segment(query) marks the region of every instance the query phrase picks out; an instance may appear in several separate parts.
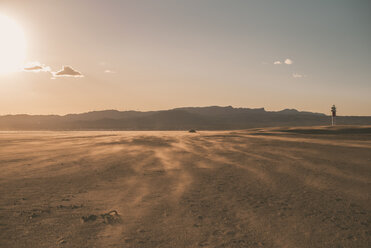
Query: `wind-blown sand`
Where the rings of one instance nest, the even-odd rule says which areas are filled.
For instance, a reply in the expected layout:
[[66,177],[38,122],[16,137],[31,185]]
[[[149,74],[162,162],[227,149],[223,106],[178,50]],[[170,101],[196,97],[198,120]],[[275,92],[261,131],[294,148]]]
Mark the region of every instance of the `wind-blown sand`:
[[0,247],[220,247],[370,247],[371,173],[371,127],[353,127],[349,128],[258,129],[242,131],[189,133],[183,132],[0,132]]

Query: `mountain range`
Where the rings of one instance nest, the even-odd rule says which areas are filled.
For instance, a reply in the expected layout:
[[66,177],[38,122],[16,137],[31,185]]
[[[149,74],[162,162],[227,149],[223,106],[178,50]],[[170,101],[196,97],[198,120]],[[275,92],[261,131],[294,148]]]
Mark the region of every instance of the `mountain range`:
[[[306,126],[321,125],[330,125],[331,121],[331,116],[319,113],[300,111],[293,109],[286,109],[279,111],[267,111],[263,108],[252,109],[248,108],[234,108],[231,106],[224,107],[216,106],[208,107],[188,107],[157,111],[122,111],[112,110],[94,111],[80,114],[54,115],[28,115],[24,114],[0,116],[0,130],[186,130],[190,129],[203,130],[226,130],[241,129],[261,127]],[[371,125],[371,116],[337,116],[336,123],[340,125]]]

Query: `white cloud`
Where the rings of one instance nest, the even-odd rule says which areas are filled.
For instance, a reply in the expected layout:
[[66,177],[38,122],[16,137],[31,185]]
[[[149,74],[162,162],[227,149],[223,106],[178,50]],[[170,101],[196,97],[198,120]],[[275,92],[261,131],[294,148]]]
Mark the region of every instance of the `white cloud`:
[[304,75],[296,73],[293,73],[292,76],[294,78],[303,78],[304,76]]
[[53,72],[53,76],[56,77],[84,77],[81,73],[69,66],[63,66],[63,69],[59,71],[55,72]]
[[293,61],[291,59],[287,58],[284,62],[285,64],[289,65],[293,64]]
[[117,72],[110,70],[109,70],[108,69],[103,72],[105,73],[112,73],[110,74],[115,73]]
[[281,61],[274,61],[273,65],[274,63],[274,65],[278,65],[282,64]]
[[78,71],[69,66],[62,66],[64,67],[60,70],[55,72],[52,71],[50,67],[40,63],[41,62],[34,61],[36,62],[31,62],[26,64],[26,65],[23,69],[23,71],[28,72],[48,72],[52,75],[51,79],[55,79],[58,77],[84,77],[84,75],[83,75]]

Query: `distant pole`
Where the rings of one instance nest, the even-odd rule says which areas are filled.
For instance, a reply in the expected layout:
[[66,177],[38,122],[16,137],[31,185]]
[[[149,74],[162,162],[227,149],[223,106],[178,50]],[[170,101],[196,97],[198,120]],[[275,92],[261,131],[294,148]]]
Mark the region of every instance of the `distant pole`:
[[332,125],[333,127],[335,123],[336,111],[336,107],[334,104],[331,108],[332,116]]

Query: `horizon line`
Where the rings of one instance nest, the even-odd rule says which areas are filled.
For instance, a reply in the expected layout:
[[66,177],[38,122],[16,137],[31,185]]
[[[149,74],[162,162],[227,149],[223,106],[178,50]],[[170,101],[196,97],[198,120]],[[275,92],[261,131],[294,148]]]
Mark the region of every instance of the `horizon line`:
[[[266,112],[278,112],[286,110],[292,110],[300,112],[306,112],[316,114],[322,114],[327,116],[331,116],[331,113],[327,114],[322,112],[314,112],[307,110],[301,110],[294,108],[285,108],[277,110],[268,110],[264,107],[251,108],[247,107],[235,107],[231,105],[224,106],[218,105],[207,105],[203,106],[186,106],[170,108],[166,109],[150,110],[141,110],[129,109],[125,110],[115,109],[105,109],[89,110],[82,112],[73,112],[60,114],[54,113],[47,113],[43,114],[35,113],[12,113],[0,114],[1,117],[6,116],[26,115],[33,116],[61,116],[74,115],[85,114],[95,112],[113,111],[122,112],[153,112],[168,111],[177,109],[190,108],[207,108],[214,107],[227,108],[229,107],[233,109],[247,109],[256,110],[261,109],[265,111]],[[371,117],[371,115],[337,115],[345,117],[347,116],[358,117]]]

